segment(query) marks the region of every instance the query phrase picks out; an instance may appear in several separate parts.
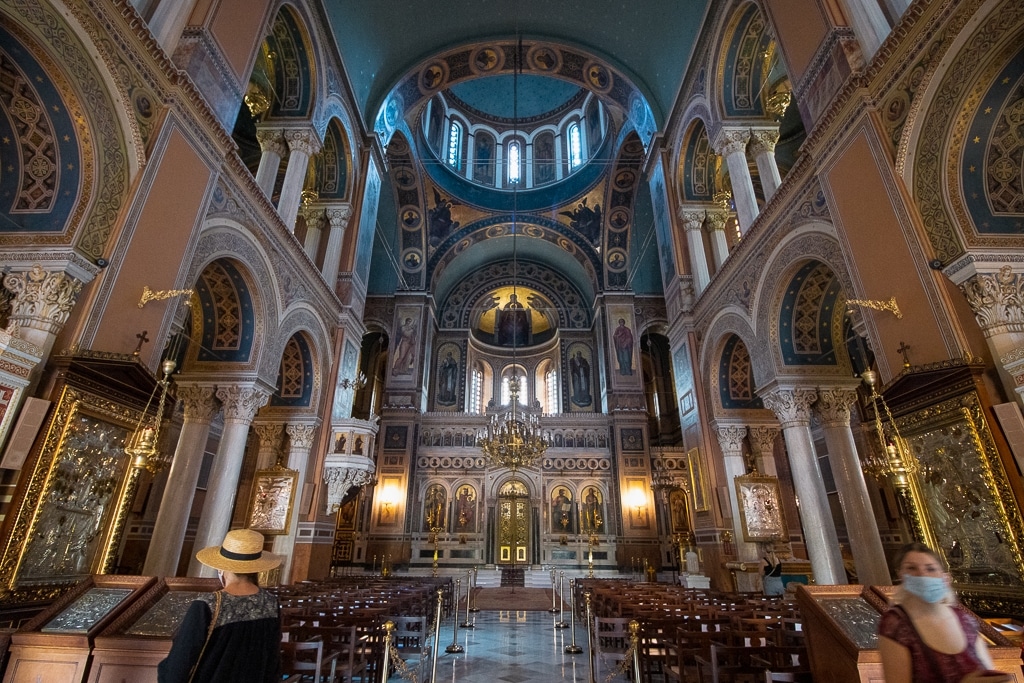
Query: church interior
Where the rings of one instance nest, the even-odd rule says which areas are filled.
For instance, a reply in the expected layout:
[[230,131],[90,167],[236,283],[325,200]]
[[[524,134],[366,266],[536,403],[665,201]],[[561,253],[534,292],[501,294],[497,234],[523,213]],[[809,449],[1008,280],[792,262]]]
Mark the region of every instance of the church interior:
[[777,558],[785,586],[892,586],[892,555],[907,542],[922,541],[941,554],[960,599],[978,614],[1024,619],[1024,180],[1024,4],[1011,0],[620,0],[404,3],[361,0],[3,0],[0,11],[0,610],[31,615],[82,584],[131,577],[210,578],[193,554],[241,526],[260,530],[285,563],[264,581],[281,587],[354,575],[414,577],[551,572],[734,592],[763,592],[767,557]]

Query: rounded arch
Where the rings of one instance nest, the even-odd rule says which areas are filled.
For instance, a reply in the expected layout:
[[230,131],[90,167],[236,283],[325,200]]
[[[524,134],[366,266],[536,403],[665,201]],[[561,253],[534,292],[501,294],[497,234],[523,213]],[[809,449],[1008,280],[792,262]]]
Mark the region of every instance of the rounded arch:
[[[11,210],[5,212],[4,226],[17,225],[17,229],[0,228],[0,245],[30,244],[46,233],[51,244],[69,244],[93,263],[105,254],[134,177],[140,172],[145,156],[146,137],[151,133],[158,111],[157,96],[146,88],[137,88],[130,98],[130,87],[120,75],[118,58],[102,41],[96,44],[72,14],[60,14],[45,5],[7,6],[0,11],[0,45],[22,47],[15,70],[5,76],[21,86],[21,115],[0,116],[0,133],[21,147],[5,157],[6,168],[0,189],[16,199]],[[25,124],[28,130],[18,134],[6,126],[13,119]],[[54,140],[44,148],[31,145],[30,139]]]
[[208,263],[198,275],[194,283],[195,298],[200,303],[193,311],[192,321],[194,338],[200,342],[192,345],[187,357],[193,362],[229,363],[252,366],[255,355],[256,339],[256,311],[252,289],[254,285],[252,277],[245,265],[229,257],[220,257]]
[[[758,386],[762,386],[772,374],[765,366],[771,362],[758,356],[752,351],[756,337],[754,330],[744,312],[734,307],[723,311],[712,321],[705,336],[707,342],[701,349],[699,363],[703,376],[707,378],[707,397],[710,401],[711,408],[711,419],[724,417],[728,411],[754,409],[752,405],[743,405],[742,401],[723,400],[723,396],[732,396],[729,385],[729,369],[738,344],[742,343],[746,351],[746,356],[749,360],[749,380],[753,385],[749,388],[755,392]],[[723,376],[723,364],[726,371]]]
[[677,178],[676,191],[680,202],[685,203],[697,202],[709,204],[713,201],[718,188],[719,169],[722,160],[714,151],[704,121],[700,118],[695,118],[684,135],[680,147],[676,174]]
[[265,44],[273,57],[262,62],[266,80],[272,89],[269,112],[270,118],[311,118],[315,102],[316,63],[309,34],[308,24],[294,5],[282,3],[270,25],[270,30],[265,39]]
[[761,96],[762,87],[769,75],[773,38],[768,24],[759,6],[754,2],[739,2],[731,12],[726,15],[718,33],[721,37],[711,72],[717,75],[709,84],[709,100],[722,119],[765,118],[765,112]]
[[267,355],[277,355],[283,359],[288,352],[288,347],[292,340],[297,338],[301,339],[302,357],[308,376],[310,391],[306,395],[308,400],[300,405],[313,408],[319,405],[324,385],[323,368],[333,367],[332,348],[329,331],[321,318],[311,309],[302,304],[287,311],[278,326],[279,332],[277,338],[278,344],[268,347]]

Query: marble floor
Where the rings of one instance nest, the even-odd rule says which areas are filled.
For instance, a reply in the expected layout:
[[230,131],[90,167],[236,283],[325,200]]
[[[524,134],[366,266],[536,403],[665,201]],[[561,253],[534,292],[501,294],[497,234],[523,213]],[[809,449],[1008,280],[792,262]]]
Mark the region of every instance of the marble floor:
[[[464,653],[448,654],[444,649],[453,642],[453,627],[450,619],[442,625],[436,668],[437,683],[498,683],[563,682],[586,683],[592,680],[606,681],[609,671],[598,671],[599,677],[590,678],[586,626],[577,622],[575,630],[576,643],[584,652],[574,655],[564,653],[565,646],[572,643],[573,637],[569,628],[554,628],[560,615],[542,611],[482,611],[471,615],[475,627],[471,629],[459,628],[456,641],[464,649]],[[427,662],[422,680],[429,680],[431,663]],[[620,674],[610,681],[627,681],[626,677]],[[568,621],[568,611],[563,617]]]

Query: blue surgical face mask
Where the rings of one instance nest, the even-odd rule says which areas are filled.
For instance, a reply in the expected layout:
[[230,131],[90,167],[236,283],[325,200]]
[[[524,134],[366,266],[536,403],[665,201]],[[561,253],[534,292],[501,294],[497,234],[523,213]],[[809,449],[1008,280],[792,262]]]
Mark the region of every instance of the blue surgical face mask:
[[937,576],[929,576],[903,575],[903,585],[905,590],[928,603],[938,603],[948,595],[949,589],[946,583],[945,577]]

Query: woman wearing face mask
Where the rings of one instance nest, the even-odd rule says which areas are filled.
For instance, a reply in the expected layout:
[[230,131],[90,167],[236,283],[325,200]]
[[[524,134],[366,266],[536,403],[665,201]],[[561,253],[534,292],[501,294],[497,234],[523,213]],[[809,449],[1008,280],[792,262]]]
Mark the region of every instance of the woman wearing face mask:
[[192,602],[176,635],[167,658],[158,667],[158,683],[239,683],[279,681],[281,631],[277,598],[258,587],[258,573],[279,566],[282,557],[263,551],[264,536],[248,528],[228,532],[221,546],[212,546],[199,551],[196,556],[201,563],[218,571],[223,590],[202,597]]
[[896,558],[897,571],[902,581],[897,589],[893,606],[883,614],[879,628],[879,648],[886,683],[995,683],[1012,680],[1012,675],[992,670],[992,661],[979,629],[977,618],[956,603],[943,562],[933,550],[918,542],[902,547]]

